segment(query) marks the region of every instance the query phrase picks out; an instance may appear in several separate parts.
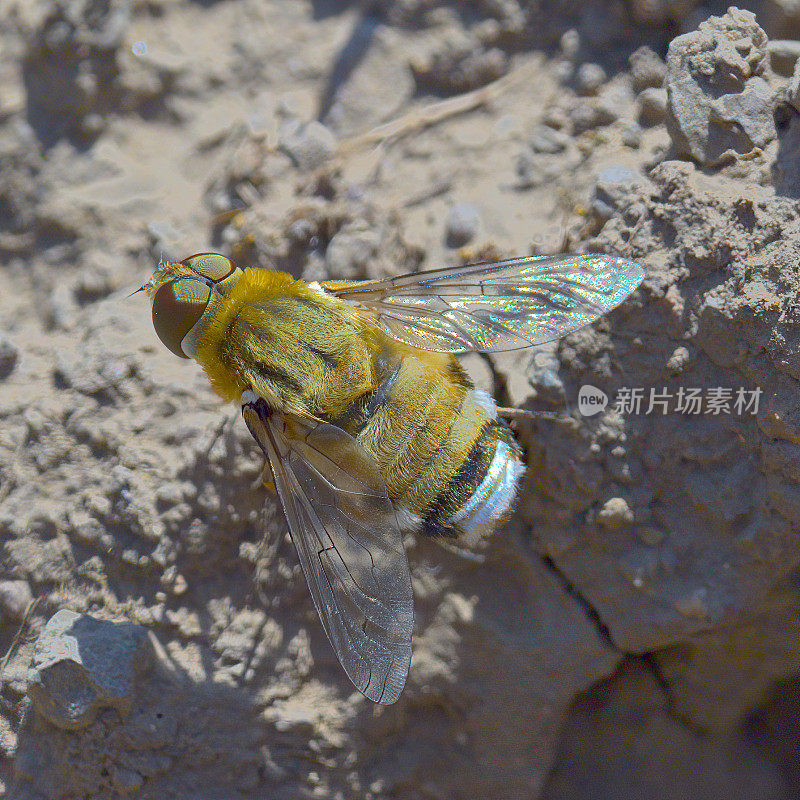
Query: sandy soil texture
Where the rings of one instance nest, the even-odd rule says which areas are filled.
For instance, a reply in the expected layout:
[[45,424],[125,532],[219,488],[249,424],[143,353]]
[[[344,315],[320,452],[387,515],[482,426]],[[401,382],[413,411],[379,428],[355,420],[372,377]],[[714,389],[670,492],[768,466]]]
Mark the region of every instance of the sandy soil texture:
[[[560,2],[388,0],[0,0],[0,794],[15,800],[332,798],[516,800],[791,798],[800,794],[800,487],[800,340],[797,298],[800,282],[800,11],[791,1],[763,0],[746,11],[686,0]],[[157,341],[140,287],[157,261],[205,250],[308,278],[379,276],[510,255],[598,250],[640,259],[648,275],[638,291],[608,318],[557,343],[511,354],[463,359],[474,380],[507,404],[551,413],[517,423],[529,465],[518,512],[479,562],[420,539],[407,539],[417,609],[410,679],[397,705],[376,708],[352,688],[324,637],[279,510],[258,481],[262,463],[236,409],[222,405],[195,364],[177,360]],[[605,393],[609,404],[593,417],[578,413],[579,390],[588,384]]]

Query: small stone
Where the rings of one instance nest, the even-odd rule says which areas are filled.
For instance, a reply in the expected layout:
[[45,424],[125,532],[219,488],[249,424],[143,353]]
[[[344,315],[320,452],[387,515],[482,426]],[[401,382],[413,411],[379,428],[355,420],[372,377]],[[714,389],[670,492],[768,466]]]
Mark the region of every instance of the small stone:
[[548,127],[558,130],[566,129],[569,125],[569,119],[564,109],[554,106],[546,109],[541,122]]
[[460,203],[451,207],[448,213],[445,225],[447,246],[453,248],[464,246],[474,239],[480,227],[480,215],[476,206],[469,203]]
[[800,65],[796,65],[796,67],[792,77],[786,89],[785,96],[785,100],[793,107],[795,111],[800,112]]
[[575,75],[575,66],[570,60],[562,60],[555,63],[553,67],[554,78],[560,85],[567,85],[571,83]]
[[364,276],[369,262],[374,259],[378,251],[380,243],[380,238],[377,232],[372,230],[348,227],[341,230],[335,234],[329,243],[325,255],[326,267],[329,274],[344,279]]
[[0,379],[7,377],[14,369],[18,361],[18,349],[8,338],[0,333]]
[[767,37],[751,12],[731,7],[725,15],[711,18],[700,24],[698,30],[672,39],[668,51],[665,84],[668,98],[666,123],[676,155],[708,167],[720,166],[734,154],[745,154],[764,147],[776,137],[773,92],[766,78]]
[[618,110],[605,103],[598,103],[596,99],[578,101],[570,110],[570,120],[572,124],[573,131],[577,134],[613,123],[618,117]]
[[126,715],[132,705],[134,677],[149,666],[152,653],[146,630],[140,626],[127,622],[114,623],[62,609],[49,620],[35,645],[31,668],[28,672],[28,691],[38,711],[55,726],[65,729],[82,728],[91,723],[100,709],[110,707]]
[[767,47],[770,59],[770,64],[774,72],[785,77],[791,77],[794,71],[796,63],[800,57],[800,41],[796,40],[772,40],[768,42]]
[[652,126],[659,124],[665,119],[667,108],[667,94],[665,89],[652,87],[644,89],[640,92],[637,98],[638,108],[638,116],[639,120],[643,125]]
[[320,167],[335,154],[337,143],[336,136],[326,127],[316,120],[306,123],[294,119],[286,122],[281,128],[279,135],[279,148],[289,156],[300,171],[311,171]]
[[629,63],[631,70],[631,78],[634,91],[638,93],[647,88],[659,88],[663,86],[664,77],[666,73],[666,66],[662,59],[649,47],[643,46],[632,53],[629,58]]
[[301,218],[292,222],[288,227],[286,233],[288,238],[295,244],[307,244],[315,234],[315,227],[311,220]]
[[173,564],[162,574],[160,581],[161,586],[170,593],[175,596],[179,596],[185,593],[188,588],[188,584],[184,576],[180,573]]
[[545,125],[541,124],[534,127],[529,138],[529,143],[534,153],[555,154],[561,152],[566,148],[570,140],[568,136]]
[[65,331],[70,330],[74,324],[77,306],[70,286],[63,282],[56,285],[48,299],[46,309],[49,323],[55,328]]
[[634,516],[632,511],[625,500],[620,497],[616,497],[608,499],[598,514],[598,522],[604,527],[609,530],[615,530],[629,525],[633,522]]
[[555,353],[544,351],[537,354],[529,363],[526,374],[530,386],[534,388],[538,399],[558,405],[564,402],[566,391],[563,381],[559,373],[560,363]]
[[528,189],[540,186],[545,181],[545,171],[539,159],[534,155],[528,151],[523,151],[518,156],[516,160],[516,174],[518,179],[517,188],[522,189]]
[[637,172],[626,166],[612,164],[602,170],[597,176],[595,191],[595,200],[613,210],[623,203],[629,194],[632,187],[640,181],[640,177]]
[[689,350],[684,346],[679,346],[673,352],[666,365],[668,370],[673,374],[678,374],[682,372],[691,361],[691,355]]
[[707,592],[705,588],[701,587],[677,599],[675,603],[676,610],[683,616],[690,619],[707,619],[710,614],[707,601]]
[[580,36],[577,30],[573,29],[570,29],[561,36],[560,43],[560,47],[561,51],[566,58],[573,59],[577,56],[580,50]]
[[6,580],[0,582],[0,609],[3,617],[8,617],[15,620],[21,620],[33,599],[31,590],[27,582],[23,580]]
[[636,122],[625,124],[622,128],[620,133],[622,143],[626,146],[633,149],[637,149],[641,146],[642,138],[642,127]]
[[592,96],[597,94],[607,79],[606,73],[600,65],[589,62],[581,65],[578,70],[576,78],[578,91],[585,96]]
[[114,280],[110,269],[106,266],[93,264],[81,273],[76,280],[73,289],[73,295],[77,303],[82,306],[104,298],[114,290]]

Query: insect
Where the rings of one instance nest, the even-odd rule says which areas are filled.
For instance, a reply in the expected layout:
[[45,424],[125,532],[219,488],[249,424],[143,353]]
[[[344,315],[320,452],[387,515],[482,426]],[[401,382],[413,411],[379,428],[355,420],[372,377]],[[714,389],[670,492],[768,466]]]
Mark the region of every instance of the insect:
[[158,337],[176,355],[197,360],[222,399],[241,403],[243,419],[263,452],[322,625],[347,675],[364,695],[377,703],[394,703],[406,682],[411,656],[413,601],[409,567],[401,539],[404,530],[454,538],[469,546],[486,536],[509,516],[523,467],[522,453],[489,394],[475,387],[452,354],[511,350],[551,341],[590,323],[620,304],[642,282],[643,270],[631,261],[607,255],[529,257],[416,273],[384,280],[308,283],[278,271],[240,268],[222,255],[201,252],[180,262],[161,263],[144,288],[152,301],[152,318]]

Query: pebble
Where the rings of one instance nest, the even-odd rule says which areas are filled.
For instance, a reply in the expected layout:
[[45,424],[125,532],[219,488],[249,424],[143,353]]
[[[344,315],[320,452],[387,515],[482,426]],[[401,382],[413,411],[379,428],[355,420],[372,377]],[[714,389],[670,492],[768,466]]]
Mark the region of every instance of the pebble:
[[678,374],[684,371],[684,369],[691,363],[691,355],[689,350],[684,346],[679,346],[674,351],[668,361],[666,367],[673,374]]
[[476,206],[470,203],[460,203],[451,207],[448,212],[445,224],[445,237],[447,246],[453,248],[464,246],[474,239],[480,229],[480,215]]
[[16,620],[21,619],[25,613],[33,597],[31,590],[27,582],[23,580],[6,580],[0,582],[0,609],[4,615]]
[[334,276],[338,279],[345,279],[364,276],[369,262],[374,259],[380,245],[380,236],[376,231],[368,230],[355,230],[343,229],[336,233],[328,244],[325,255],[326,266],[330,275]]
[[637,149],[641,146],[642,138],[642,127],[636,122],[625,124],[621,130],[621,140],[624,145],[633,149]]
[[658,88],[662,87],[666,71],[666,64],[651,48],[644,46],[634,51],[629,57],[632,84],[635,92],[640,92],[644,89],[652,87]]
[[566,148],[570,140],[570,137],[543,124],[539,124],[534,127],[529,138],[529,143],[534,153],[555,154],[561,152]]
[[47,299],[46,308],[48,320],[53,327],[63,331],[68,331],[73,327],[77,310],[77,305],[74,298],[72,287],[63,282],[57,284]]
[[542,120],[543,124],[551,128],[558,130],[564,129],[569,126],[569,119],[565,111],[561,108],[553,106],[545,110]]
[[626,165],[610,165],[599,172],[596,180],[595,199],[612,209],[616,208],[629,195],[631,187],[640,179],[638,173]]
[[[764,147],[776,137],[773,90],[765,77],[768,38],[751,12],[731,7],[724,16],[710,18],[695,31],[674,38],[668,47],[666,84],[669,94],[666,124],[675,154],[681,158],[694,161],[705,167],[721,166],[732,154],[745,154]],[[724,93],[719,94],[719,86],[726,87]]]
[[574,29],[569,29],[561,36],[560,43],[560,49],[564,56],[573,60],[578,55],[581,43],[578,31]]
[[315,227],[311,220],[300,218],[291,223],[287,229],[286,234],[290,241],[296,244],[305,244],[309,243],[315,233]]
[[575,74],[574,64],[568,60],[561,60],[556,63],[553,68],[554,79],[562,85],[566,85],[572,82]]
[[619,529],[632,523],[634,518],[633,512],[623,498],[619,497],[615,497],[608,500],[598,514],[598,522],[605,528],[609,530]]
[[601,66],[595,63],[588,62],[581,65],[577,72],[577,84],[578,90],[581,94],[589,96],[596,95],[607,79],[606,73]]
[[289,156],[300,171],[311,171],[320,167],[335,153],[337,145],[336,137],[327,127],[315,120],[305,123],[295,119],[286,122],[281,128],[279,135],[279,148]]
[[573,130],[577,134],[613,123],[618,117],[618,111],[606,103],[598,103],[594,98],[591,102],[587,100],[578,101],[570,110],[569,115]]
[[18,348],[8,338],[0,333],[0,379],[7,377],[14,369],[18,361]]
[[126,715],[132,706],[135,675],[149,665],[152,653],[146,630],[142,627],[128,622],[114,623],[63,609],[50,618],[35,645],[31,667],[28,672],[28,692],[40,713],[55,726],[65,729],[77,729],[89,725],[100,709],[111,707]]
[[797,62],[800,57],[800,41],[796,40],[772,40],[768,42],[767,47],[770,59],[770,64],[774,72],[785,77],[791,77],[795,68]]
[[640,92],[637,98],[638,108],[638,116],[639,120],[643,125],[652,126],[662,123],[666,117],[667,107],[667,94],[665,89],[651,87],[645,89]]

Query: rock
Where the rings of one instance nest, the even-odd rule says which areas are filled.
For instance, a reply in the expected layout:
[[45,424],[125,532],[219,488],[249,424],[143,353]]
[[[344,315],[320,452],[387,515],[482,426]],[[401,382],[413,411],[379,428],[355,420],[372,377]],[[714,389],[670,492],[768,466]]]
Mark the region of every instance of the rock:
[[[560,366],[559,361],[553,350],[541,348],[529,362],[526,374],[529,386],[535,390],[537,399],[556,405],[563,405],[565,398],[565,387],[558,371]],[[507,384],[511,386],[515,382],[507,380]]]
[[333,156],[336,150],[337,142],[335,135],[326,127],[317,121],[303,122],[293,119],[284,123],[279,134],[279,148],[289,156],[300,171],[311,171],[317,169]]
[[563,130],[568,128],[570,121],[566,111],[558,106],[553,105],[546,109],[542,118],[542,123],[546,126],[555,130]]
[[641,184],[644,179],[635,171],[629,167],[622,165],[614,164],[605,168],[598,174],[595,189],[595,198],[611,209],[615,209],[621,200],[627,196],[633,186]]
[[634,517],[633,513],[625,500],[620,497],[609,498],[598,513],[598,522],[606,528],[610,530],[615,530],[630,525],[633,521]]
[[642,46],[633,52],[629,58],[629,63],[633,90],[638,93],[647,88],[658,88],[662,87],[666,71],[666,66],[662,59],[650,48],[646,46]]
[[530,147],[535,153],[554,154],[559,153],[565,150],[570,141],[570,137],[562,132],[556,130],[543,124],[539,124],[534,127],[528,140]]
[[445,223],[445,240],[448,247],[455,248],[464,246],[474,239],[480,229],[480,215],[476,206],[470,203],[460,203],[451,207],[448,212]]
[[468,39],[453,46],[444,45],[424,61],[414,63],[414,70],[418,80],[422,83],[448,94],[464,93],[496,80],[508,71],[509,61],[506,53],[498,48],[485,49]]
[[0,610],[2,613],[2,618],[9,618],[13,620],[21,620],[33,598],[31,590],[27,582],[23,580],[7,580],[5,581],[0,581]]
[[672,689],[674,702],[683,717],[722,733],[735,727],[738,721],[757,704],[776,680],[794,675],[800,652],[800,619],[797,597],[789,590],[770,597],[768,610],[752,608],[738,626],[728,630],[704,632],[695,636],[679,647],[666,649],[655,655],[662,675],[667,678]]
[[588,62],[581,65],[578,69],[576,79],[577,86],[579,93],[588,96],[595,96],[607,79],[606,73],[601,66],[595,63]]
[[717,166],[730,154],[744,154],[763,147],[775,138],[776,134],[772,111],[772,92],[764,76],[767,64],[767,38],[751,12],[731,8],[725,16],[711,18],[700,25],[698,30],[678,37],[671,42],[668,52],[666,84],[668,100],[667,125],[676,154],[683,158],[694,160],[704,166]]
[[795,66],[795,71],[791,80],[785,90],[782,102],[776,105],[775,118],[779,139],[779,144],[776,162],[773,166],[775,189],[778,194],[795,198],[800,196],[800,60]]
[[661,88],[648,88],[641,91],[637,98],[639,120],[643,125],[652,126],[659,124],[663,121],[666,115],[667,105],[667,91]]
[[18,350],[14,343],[4,335],[0,333],[0,379],[7,377],[15,369],[18,359]]
[[641,146],[642,138],[642,128],[637,122],[624,124],[620,134],[622,143],[626,146],[633,149],[639,148]]
[[773,70],[780,75],[787,77],[792,76],[797,62],[800,55],[800,41],[796,40],[772,40],[768,42],[767,47],[770,59],[770,64]]
[[560,47],[561,51],[565,57],[572,60],[576,58],[580,50],[581,44],[580,35],[576,29],[572,28],[564,32],[560,38]]
[[598,98],[591,98],[591,100],[583,100],[570,107],[568,114],[572,125],[573,131],[577,134],[613,123],[617,118],[618,114],[616,110],[609,106],[602,105],[597,102]]
[[335,234],[329,243],[325,255],[326,265],[329,275],[337,279],[344,279],[365,276],[368,262],[375,258],[380,242],[380,238],[377,232],[355,226],[348,226]]
[[786,102],[800,115],[800,64],[796,65],[791,80],[786,88],[784,97]]
[[[539,425],[526,439],[543,493],[526,495],[527,516],[544,551],[602,617],[618,647],[634,652],[677,646],[702,629],[727,629],[773,587],[787,564],[797,563],[800,551],[795,531],[800,523],[800,494],[793,479],[800,424],[796,402],[800,343],[793,315],[780,316],[795,303],[795,272],[800,259],[796,203],[750,181],[709,174],[687,161],[657,163],[644,182],[600,181],[611,215],[588,248],[623,254],[630,242],[647,243],[647,276],[640,292],[650,298],[638,307],[639,292],[604,320],[616,333],[586,330],[559,342],[560,375],[567,388],[591,383],[619,402],[621,388],[642,387],[641,412],[619,414],[614,400],[601,416],[578,420],[579,427]],[[633,525],[598,530],[601,516],[590,512],[621,496],[634,516]],[[718,387],[731,387],[729,413],[716,415],[703,413]],[[688,387],[700,387],[704,407],[694,412],[683,395]],[[647,405],[666,388],[671,397],[667,414]],[[656,549],[637,532],[645,525],[663,533]],[[735,410],[740,387],[745,402],[752,402],[762,387],[759,408]],[[685,296],[687,280],[705,284],[701,294]],[[564,535],[563,520],[586,519]],[[794,653],[780,656],[787,670]],[[724,254],[717,244],[725,230]]]
[[135,676],[150,665],[151,649],[145,628],[127,622],[113,623],[63,609],[51,617],[35,645],[32,664],[28,674],[28,691],[38,711],[55,726],[66,729],[82,728],[91,723],[100,709],[110,707],[125,715],[130,710]]

